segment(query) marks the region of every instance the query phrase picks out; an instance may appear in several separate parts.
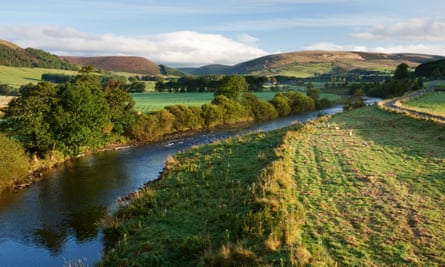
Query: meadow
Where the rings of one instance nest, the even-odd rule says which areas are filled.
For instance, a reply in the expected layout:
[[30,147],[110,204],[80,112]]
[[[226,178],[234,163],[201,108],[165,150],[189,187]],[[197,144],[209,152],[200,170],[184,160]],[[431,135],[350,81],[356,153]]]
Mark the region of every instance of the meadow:
[[[165,106],[177,104],[183,104],[187,106],[201,106],[202,104],[209,103],[213,100],[215,94],[211,93],[153,93],[137,93],[131,94],[135,101],[136,102],[135,109],[139,111],[146,112],[151,112],[158,111],[165,107]],[[276,92],[255,92],[254,94],[261,100],[269,101],[275,96]],[[332,101],[337,101],[341,99],[341,97],[337,95],[333,94],[321,94],[321,98],[327,98]]]
[[130,203],[121,207],[116,214],[108,219],[105,231],[106,251],[101,266],[172,266],[180,264],[185,266],[445,266],[445,224],[443,220],[445,195],[444,165],[445,161],[445,126],[428,121],[421,121],[372,107],[366,107],[282,130],[230,139],[183,152],[169,159],[160,179],[136,193]]
[[438,115],[445,116],[445,92],[430,92],[418,98],[403,103],[402,105],[410,109],[433,114]]
[[23,85],[30,83],[36,83],[41,81],[42,74],[46,73],[59,74],[76,75],[77,73],[76,71],[72,71],[56,69],[36,68],[11,67],[0,65],[0,84],[7,84],[13,87],[18,88]]

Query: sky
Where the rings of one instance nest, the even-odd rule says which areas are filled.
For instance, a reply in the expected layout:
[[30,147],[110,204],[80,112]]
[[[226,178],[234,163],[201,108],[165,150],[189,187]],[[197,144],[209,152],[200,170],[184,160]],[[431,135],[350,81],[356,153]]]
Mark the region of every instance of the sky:
[[246,0],[123,0],[6,0],[1,2],[0,15],[0,38],[14,43],[24,48],[30,47],[44,50],[58,55],[89,56],[121,55],[142,56],[156,63],[174,67],[194,67],[211,64],[235,64],[270,54],[308,50],[333,50],[393,53],[420,53],[445,56],[445,1],[441,0]]

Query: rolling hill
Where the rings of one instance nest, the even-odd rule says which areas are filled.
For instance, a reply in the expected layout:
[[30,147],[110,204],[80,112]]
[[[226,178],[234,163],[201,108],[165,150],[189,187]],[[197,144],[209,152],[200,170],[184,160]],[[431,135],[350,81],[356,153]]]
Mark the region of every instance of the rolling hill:
[[8,66],[13,67],[24,67],[41,68],[56,69],[71,70],[75,70],[78,68],[76,66],[62,59],[55,55],[49,53],[42,50],[32,48],[28,48],[24,49],[10,42],[4,40],[0,40],[0,65]]
[[407,64],[413,68],[422,63],[435,60],[444,59],[445,57],[432,55],[418,54],[392,54],[359,52],[335,51],[302,51],[300,52],[294,52],[270,55],[262,57],[232,66],[222,65],[211,65],[193,69],[193,68],[180,69],[186,72],[197,75],[212,74],[224,74],[229,75],[233,74],[266,75],[283,75],[301,77],[309,77],[314,75],[314,73],[322,74],[331,72],[336,69],[349,70],[357,69],[368,70],[393,70],[399,64],[403,62]]
[[79,65],[83,66],[90,65],[94,66],[99,69],[109,71],[134,73],[148,75],[158,75],[162,74],[160,66],[143,57],[131,56],[112,56],[90,57],[82,57],[60,56],[64,59],[75,65]]

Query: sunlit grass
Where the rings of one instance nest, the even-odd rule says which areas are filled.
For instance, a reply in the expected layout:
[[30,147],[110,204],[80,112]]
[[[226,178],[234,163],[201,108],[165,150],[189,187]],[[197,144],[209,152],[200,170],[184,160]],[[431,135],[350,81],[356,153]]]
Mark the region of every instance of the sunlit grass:
[[75,71],[61,70],[57,69],[35,68],[16,67],[12,67],[4,66],[0,65],[0,84],[7,84],[13,87],[18,88],[23,85],[30,83],[36,83],[41,81],[41,76],[46,73],[59,74],[75,75],[78,73]]
[[236,263],[246,266],[278,266],[283,265],[340,266],[439,266],[445,264],[445,224],[443,220],[445,195],[443,173],[445,161],[445,143],[444,126],[426,121],[420,121],[370,107],[338,115],[292,129],[238,138],[207,146],[202,146],[180,154],[169,160],[161,179],[148,187],[128,206],[121,209],[115,218],[111,218],[106,233],[108,249],[103,265],[206,266],[231,266]]
[[434,114],[445,116],[445,92],[432,92],[424,95],[420,97],[410,101],[404,102],[403,105],[411,109],[412,109],[429,113]]

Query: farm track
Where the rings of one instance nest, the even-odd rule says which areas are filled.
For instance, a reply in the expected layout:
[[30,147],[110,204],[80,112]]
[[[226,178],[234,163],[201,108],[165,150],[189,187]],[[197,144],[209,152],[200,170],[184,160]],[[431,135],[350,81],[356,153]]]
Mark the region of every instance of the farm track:
[[404,113],[411,117],[420,118],[427,120],[432,120],[441,123],[445,123],[445,116],[438,115],[420,111],[401,106],[401,104],[406,101],[416,98],[421,97],[422,95],[433,91],[435,84],[431,84],[428,89],[424,90],[420,90],[415,92],[411,94],[396,98],[390,100],[386,100],[379,102],[379,106],[399,113]]

